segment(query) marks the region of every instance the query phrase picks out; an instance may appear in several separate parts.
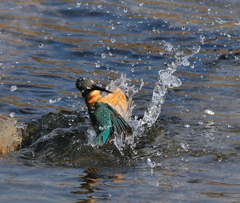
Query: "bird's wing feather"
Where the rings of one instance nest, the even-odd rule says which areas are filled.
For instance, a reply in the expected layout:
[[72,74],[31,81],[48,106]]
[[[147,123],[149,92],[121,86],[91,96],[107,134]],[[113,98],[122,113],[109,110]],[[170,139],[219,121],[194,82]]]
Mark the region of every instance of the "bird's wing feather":
[[97,102],[95,105],[95,109],[93,115],[92,113],[92,117],[93,121],[92,122],[94,127],[97,134],[96,139],[96,144],[101,145],[105,144],[109,138],[109,137],[113,132],[112,126],[111,119],[108,108],[107,107],[105,103],[101,102]]
[[112,134],[115,132],[120,135],[124,132],[124,136],[133,134],[132,133],[132,129],[122,116],[112,107],[106,103],[100,101],[95,104],[95,115],[96,115],[94,119],[97,125],[96,125],[95,129],[97,133],[96,142],[99,146],[105,144]]
[[120,135],[121,133],[125,133],[132,134],[132,129],[122,116],[112,107],[110,105],[106,104],[107,108],[109,109],[111,121],[114,129],[114,133],[115,132]]

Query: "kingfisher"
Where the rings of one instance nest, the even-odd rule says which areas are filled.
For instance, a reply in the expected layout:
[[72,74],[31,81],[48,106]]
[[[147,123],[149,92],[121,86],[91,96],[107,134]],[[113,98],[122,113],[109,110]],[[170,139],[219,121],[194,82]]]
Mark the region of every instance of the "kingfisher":
[[95,84],[89,77],[85,78],[81,77],[76,80],[76,88],[81,92],[86,104],[88,108],[88,114],[89,112],[91,122],[97,135],[96,136],[95,141],[97,145],[102,146],[109,142],[113,139],[115,133],[120,136],[123,136],[124,140],[128,136],[132,134],[132,129],[129,125],[124,118],[127,108],[127,102],[126,98],[124,94],[119,87],[113,91],[110,91],[106,89]]

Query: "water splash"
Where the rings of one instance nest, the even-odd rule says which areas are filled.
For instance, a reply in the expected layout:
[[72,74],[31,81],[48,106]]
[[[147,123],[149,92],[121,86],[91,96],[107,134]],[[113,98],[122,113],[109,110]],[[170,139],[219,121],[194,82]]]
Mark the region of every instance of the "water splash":
[[[182,83],[178,77],[173,75],[173,74],[177,69],[180,65],[186,66],[190,66],[189,58],[196,54],[200,51],[200,46],[194,46],[191,54],[185,55],[181,52],[180,52],[169,43],[162,41],[163,45],[166,47],[165,51],[174,52],[175,54],[175,60],[168,64],[168,68],[159,71],[159,76],[155,84],[153,91],[152,100],[144,114],[143,119],[132,118],[132,113],[135,106],[133,99],[134,94],[135,94],[141,89],[144,84],[143,80],[141,84],[138,88],[131,84],[129,79],[127,79],[126,75],[122,74],[119,79],[111,81],[109,85],[105,88],[108,90],[113,91],[118,88],[119,88],[124,92],[128,99],[128,107],[124,117],[128,123],[132,126],[133,130],[133,135],[127,137],[124,142],[121,136],[115,135],[114,143],[122,155],[124,150],[128,145],[136,156],[137,152],[135,149],[137,143],[136,142],[146,129],[146,127],[150,128],[154,124],[158,118],[161,112],[161,107],[165,100],[165,96],[169,88],[179,87]],[[88,143],[91,144],[93,140],[92,132],[91,135],[91,141]]]
[[11,92],[13,92],[17,90],[17,86],[16,85],[12,85],[10,89]]
[[[194,48],[193,46],[192,54],[184,56],[178,56],[176,53],[175,58],[177,59],[170,64],[168,64],[168,68],[165,70],[160,70],[159,73],[159,77],[155,84],[155,86],[153,92],[152,101],[149,106],[147,110],[144,112],[144,116],[140,123],[143,127],[146,123],[148,127],[151,127],[155,122],[159,116],[161,111],[161,107],[165,100],[165,95],[169,87],[170,88],[178,87],[182,84],[180,79],[177,76],[171,75],[178,69],[176,68],[184,64],[186,60],[187,60],[191,57],[196,54],[200,51],[200,46],[195,46]],[[169,44],[166,45],[169,46]]]
[[131,120],[132,112],[135,106],[134,103],[133,98],[132,100],[133,95],[137,93],[138,92],[138,88],[137,88],[133,85],[131,86],[128,79],[127,78],[125,74],[121,74],[120,78],[116,80],[110,82],[110,84],[106,86],[106,89],[112,91],[113,91],[118,88],[119,88],[124,92],[128,99],[127,105],[127,111],[126,111],[124,116],[123,116],[126,120],[126,121],[130,122]]
[[152,100],[147,109],[144,113],[143,119],[139,119],[136,117],[132,119],[132,113],[135,106],[133,99],[133,95],[137,93],[142,87],[144,83],[142,82],[139,88],[135,87],[136,86],[130,84],[130,80],[126,79],[126,75],[122,74],[120,78],[111,82],[106,88],[107,89],[112,91],[116,89],[116,88],[120,88],[124,92],[128,99],[128,107],[124,118],[129,122],[133,129],[133,135],[128,137],[123,141],[120,136],[115,136],[114,142],[120,153],[122,154],[126,146],[130,146],[133,153],[137,155],[137,151],[135,149],[137,143],[136,142],[146,129],[146,127],[150,128],[154,124],[158,118],[161,112],[161,107],[165,100],[165,96],[169,88],[179,87],[182,83],[178,77],[173,75],[173,74],[177,69],[180,65],[186,66],[190,66],[189,58],[196,54],[200,51],[200,46],[194,46],[191,54],[185,55],[181,52],[180,52],[169,43],[164,41],[161,43],[166,47],[166,51],[175,53],[175,60],[169,64],[167,69],[159,71],[159,76],[155,84],[153,91]]

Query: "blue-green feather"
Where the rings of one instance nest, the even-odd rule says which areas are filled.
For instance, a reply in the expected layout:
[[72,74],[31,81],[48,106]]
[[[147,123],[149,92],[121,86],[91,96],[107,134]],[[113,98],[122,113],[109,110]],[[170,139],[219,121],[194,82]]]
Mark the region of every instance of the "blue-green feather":
[[92,119],[92,123],[97,134],[96,139],[96,144],[101,145],[105,144],[113,130],[112,129],[112,125],[110,115],[105,103],[101,102],[97,102],[95,105],[95,107],[93,115],[91,117]]
[[124,119],[116,110],[106,103],[102,102],[97,102],[92,108],[92,104],[88,103],[88,97],[91,92],[95,90],[97,90],[102,92],[113,93],[101,87],[99,87],[89,78],[85,78],[81,77],[77,79],[76,84],[75,84],[77,88],[82,94],[88,107],[88,111],[91,119],[92,124],[95,130],[97,135],[96,138],[96,144],[100,145],[104,145],[110,138],[112,138],[114,133],[124,136],[123,139],[127,135],[133,134],[132,133],[132,129]]
[[103,102],[98,102],[95,104],[95,108],[94,110],[90,115],[92,122],[92,123],[97,134],[96,139],[96,144],[100,145],[104,145],[107,141],[114,133],[115,132],[120,135],[125,132],[126,134],[126,132],[129,134],[133,133],[131,128],[121,115],[114,109],[109,105]]

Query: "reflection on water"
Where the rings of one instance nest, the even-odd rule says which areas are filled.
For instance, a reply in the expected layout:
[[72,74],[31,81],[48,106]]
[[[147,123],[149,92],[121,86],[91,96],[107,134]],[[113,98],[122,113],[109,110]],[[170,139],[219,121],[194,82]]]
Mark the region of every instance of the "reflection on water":
[[[97,170],[93,168],[90,168],[85,171],[86,175],[85,176],[80,178],[79,183],[80,183],[80,187],[77,187],[76,191],[72,192],[73,194],[77,194],[78,198],[79,201],[88,199],[91,200],[97,200],[95,201],[104,200],[108,200],[111,196],[106,189],[98,187],[104,179],[109,179],[113,181],[114,182],[122,182],[118,179],[121,179],[122,175],[109,176],[105,177],[97,172]],[[83,198],[81,199],[80,200],[79,196],[83,195]]]
[[[108,201],[125,202],[144,201],[159,202],[180,201],[235,202],[240,198],[239,187],[239,75],[239,5],[239,1],[232,0],[227,2],[222,0],[215,2],[181,0],[177,1],[104,1],[45,1],[41,0],[9,1],[3,0],[0,5],[0,112],[28,124],[29,133],[22,150],[0,157],[0,197],[3,202],[16,201],[25,202],[34,199],[45,202],[68,201],[77,202]],[[174,61],[176,56],[186,56],[191,54],[191,48],[197,45],[201,46],[201,50],[179,66],[174,74],[182,81],[181,86],[167,90],[159,119],[139,137],[134,151],[123,156],[111,146],[106,150],[89,145],[88,140],[91,130],[83,99],[75,88],[75,80],[80,76],[90,77],[101,84],[108,85],[110,81],[119,78],[122,73],[126,74],[130,86],[142,87],[133,98],[135,107],[132,115],[142,118],[152,99],[152,93],[159,76],[159,70],[166,70]]]

